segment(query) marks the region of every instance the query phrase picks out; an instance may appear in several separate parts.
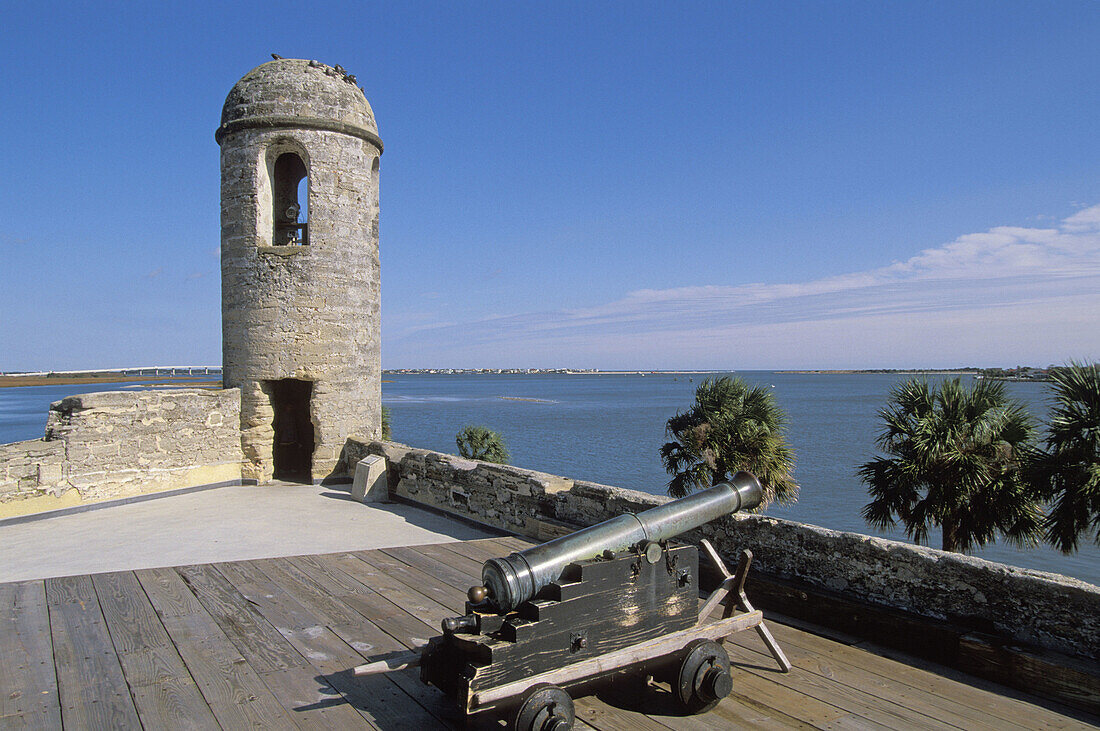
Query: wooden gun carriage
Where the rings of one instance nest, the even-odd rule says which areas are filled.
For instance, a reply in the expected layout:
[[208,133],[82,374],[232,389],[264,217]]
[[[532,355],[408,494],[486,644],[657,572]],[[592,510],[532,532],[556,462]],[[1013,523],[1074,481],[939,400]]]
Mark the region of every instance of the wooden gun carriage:
[[[738,473],[731,481],[636,515],[628,514],[526,550],[484,563],[483,585],[470,588],[464,616],[443,620],[443,634],[430,640],[418,653],[360,666],[353,671],[360,676],[420,665],[422,680],[440,689],[455,702],[467,719],[511,711],[513,728],[525,731],[558,731],[572,727],[574,712],[568,689],[613,676],[653,677],[666,680],[686,711],[699,714],[713,707],[732,690],[729,659],[720,642],[734,632],[755,627],[784,672],[791,666],[744,594],[744,585],[752,555],[744,550],[737,570],[731,575],[709,541],[701,545],[723,581],[699,607],[699,549],[668,540],[720,516],[760,504],[760,483],[749,473]],[[709,619],[716,607],[724,606],[720,620]]]

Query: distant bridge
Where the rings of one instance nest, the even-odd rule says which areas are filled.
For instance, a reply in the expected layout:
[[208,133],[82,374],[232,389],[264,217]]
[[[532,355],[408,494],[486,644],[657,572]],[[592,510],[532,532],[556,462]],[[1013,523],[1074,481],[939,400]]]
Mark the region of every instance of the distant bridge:
[[31,377],[56,377],[79,376],[116,375],[151,376],[168,376],[221,375],[222,371],[222,366],[144,366],[137,367],[110,369],[68,370],[33,372],[5,372],[0,375],[7,375]]

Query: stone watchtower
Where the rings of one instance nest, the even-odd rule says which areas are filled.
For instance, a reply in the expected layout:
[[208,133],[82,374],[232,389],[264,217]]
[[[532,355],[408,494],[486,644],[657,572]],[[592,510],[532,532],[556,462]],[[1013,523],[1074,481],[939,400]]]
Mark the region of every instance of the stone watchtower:
[[380,363],[379,158],[383,149],[372,110],[354,79],[341,68],[305,60],[277,58],[250,71],[229,92],[215,137],[221,148],[221,248],[224,387],[241,389],[242,446],[247,460],[244,477],[265,481],[273,477],[315,481],[331,475],[349,433],[380,437]]

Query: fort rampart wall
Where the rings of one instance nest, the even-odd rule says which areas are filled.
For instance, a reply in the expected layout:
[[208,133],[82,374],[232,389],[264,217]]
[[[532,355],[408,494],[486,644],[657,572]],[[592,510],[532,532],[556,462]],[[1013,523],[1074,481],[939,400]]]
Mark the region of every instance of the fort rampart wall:
[[241,480],[240,395],[237,389],[221,390],[183,389],[179,390],[99,392],[68,397],[51,405],[44,439],[0,445],[0,518],[105,500],[180,488]]
[[[708,537],[732,567],[741,549],[750,549],[755,557],[749,588],[753,597],[753,576],[775,577],[834,596],[937,620],[980,633],[990,633],[1014,642],[1091,660],[1100,659],[1100,587],[1059,575],[1017,568],[972,557],[859,534],[838,531],[752,514],[735,514],[684,536],[689,542]],[[666,502],[669,498],[506,466],[490,464],[386,442],[352,439],[345,448],[345,463],[352,466],[369,453],[386,457],[390,494],[542,541],[629,512],[638,512]],[[802,600],[827,612],[826,603],[802,593]],[[935,637],[916,637],[917,642],[931,643]]]

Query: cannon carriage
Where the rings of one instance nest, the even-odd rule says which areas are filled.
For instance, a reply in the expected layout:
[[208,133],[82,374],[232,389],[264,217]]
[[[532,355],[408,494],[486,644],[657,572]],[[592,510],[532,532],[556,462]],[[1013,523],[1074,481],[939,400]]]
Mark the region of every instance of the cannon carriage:
[[[708,711],[731,691],[730,664],[721,641],[735,632],[755,628],[784,672],[791,666],[745,595],[744,586],[752,555],[744,550],[736,572],[730,573],[709,541],[701,542],[705,554],[723,580],[700,606],[699,549],[670,539],[724,515],[759,505],[762,489],[755,477],[742,471],[730,481],[636,515],[627,514],[532,548],[484,562],[481,585],[469,588],[465,615],[442,621],[442,634],[430,640],[419,652],[360,666],[353,673],[367,675],[420,665],[421,680],[438,688],[454,701],[466,719],[510,713],[512,729],[548,731],[571,728],[575,716],[569,690],[610,679],[655,677],[666,681],[687,713]],[[718,606],[724,607],[720,620],[709,619]]]

